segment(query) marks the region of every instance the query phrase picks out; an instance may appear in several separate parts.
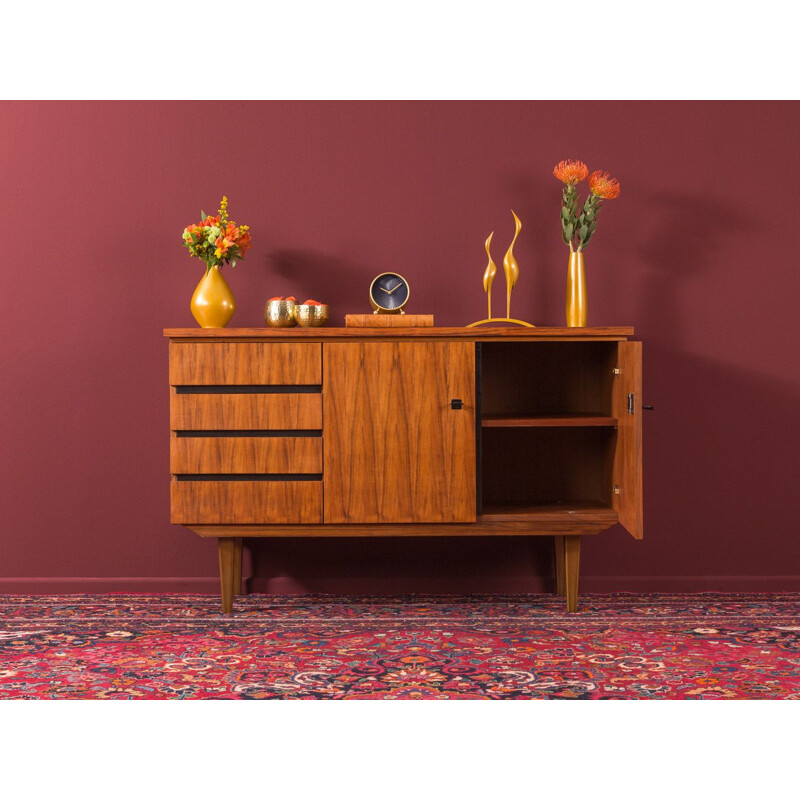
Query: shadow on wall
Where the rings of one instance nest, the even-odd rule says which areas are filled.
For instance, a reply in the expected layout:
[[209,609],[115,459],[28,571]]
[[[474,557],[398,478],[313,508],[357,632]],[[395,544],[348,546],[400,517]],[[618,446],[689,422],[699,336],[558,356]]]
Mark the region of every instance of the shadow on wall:
[[645,347],[644,395],[657,409],[644,417],[644,468],[645,540],[632,547],[618,528],[604,543],[589,543],[583,565],[589,574],[696,578],[688,585],[673,581],[675,589],[736,589],[728,582],[720,582],[720,577],[745,576],[755,581],[740,583],[741,590],[777,590],[783,587],[759,579],[770,576],[794,576],[794,583],[783,588],[800,588],[800,544],[793,502],[798,464],[800,390],[796,385],[722,363],[655,346]]
[[714,259],[715,252],[724,241],[740,237],[753,227],[751,220],[744,216],[736,206],[709,195],[657,194],[644,198],[647,207],[653,209],[649,217],[655,221],[653,227],[641,231],[645,238],[638,248],[641,260],[650,267],[647,276],[645,293],[641,299],[641,318],[646,320],[648,330],[662,332],[663,341],[668,340],[674,348],[682,341],[686,329],[679,314],[686,304],[677,294],[686,291],[687,281],[705,270]]

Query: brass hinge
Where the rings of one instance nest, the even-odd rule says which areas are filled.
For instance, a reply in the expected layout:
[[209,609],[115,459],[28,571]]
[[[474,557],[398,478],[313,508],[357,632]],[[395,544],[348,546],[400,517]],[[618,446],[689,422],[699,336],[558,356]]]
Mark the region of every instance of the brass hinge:
[[613,493],[616,495],[620,495],[621,493],[620,487],[617,485],[613,485]]
[[628,414],[634,415],[634,393],[627,393],[627,408]]
[[615,368],[612,370],[612,374],[616,375],[620,375],[621,373],[621,369],[619,368]]

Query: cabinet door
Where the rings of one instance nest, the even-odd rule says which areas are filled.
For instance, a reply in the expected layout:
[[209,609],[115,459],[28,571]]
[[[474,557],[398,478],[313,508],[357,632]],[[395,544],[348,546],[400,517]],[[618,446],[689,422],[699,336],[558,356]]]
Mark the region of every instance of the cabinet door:
[[613,386],[613,412],[618,422],[616,448],[613,467],[613,483],[612,504],[619,516],[619,521],[633,537],[639,539],[643,538],[642,503],[642,342],[619,342],[618,347],[617,372]]
[[[476,517],[475,384],[474,343],[418,342],[388,343],[348,342],[323,344],[324,519],[326,523],[442,523],[475,521]],[[451,407],[451,400],[462,400],[461,408]]]

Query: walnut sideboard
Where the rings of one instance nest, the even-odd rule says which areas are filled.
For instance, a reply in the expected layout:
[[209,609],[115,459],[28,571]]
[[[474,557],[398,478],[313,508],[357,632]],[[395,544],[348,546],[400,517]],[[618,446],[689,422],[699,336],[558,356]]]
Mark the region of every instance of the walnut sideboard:
[[429,328],[169,329],[171,522],[218,541],[222,605],[227,614],[242,588],[242,537],[545,535],[554,539],[556,591],[565,596],[568,611],[576,611],[581,537],[622,524],[634,538],[642,538],[641,383],[641,342],[629,340],[633,328]]

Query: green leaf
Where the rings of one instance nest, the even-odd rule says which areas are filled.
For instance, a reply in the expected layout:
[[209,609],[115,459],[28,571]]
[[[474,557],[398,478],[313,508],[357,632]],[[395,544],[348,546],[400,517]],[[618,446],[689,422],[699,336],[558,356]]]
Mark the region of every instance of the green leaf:
[[578,233],[579,238],[583,241],[586,240],[589,230],[588,226],[584,225],[579,228]]
[[231,265],[231,267],[235,267],[237,262],[236,263],[236,259],[232,259],[230,263]]
[[567,241],[573,238],[574,227],[572,223],[570,223],[564,226],[564,235]]
[[201,220],[204,221],[206,220],[207,216],[204,211],[201,210]]

